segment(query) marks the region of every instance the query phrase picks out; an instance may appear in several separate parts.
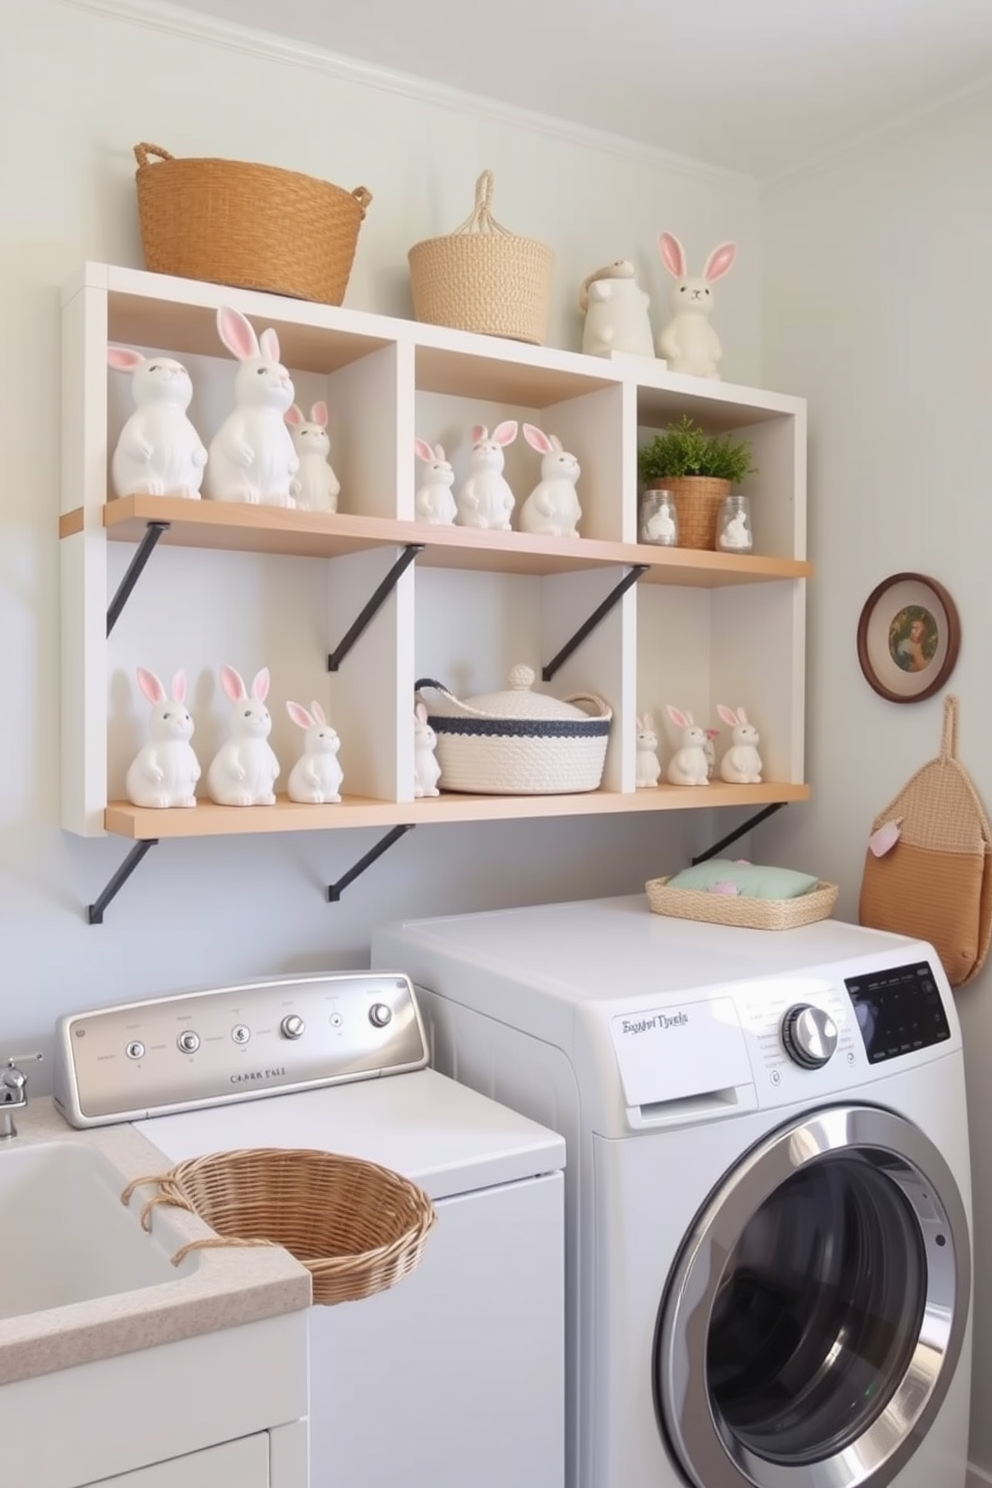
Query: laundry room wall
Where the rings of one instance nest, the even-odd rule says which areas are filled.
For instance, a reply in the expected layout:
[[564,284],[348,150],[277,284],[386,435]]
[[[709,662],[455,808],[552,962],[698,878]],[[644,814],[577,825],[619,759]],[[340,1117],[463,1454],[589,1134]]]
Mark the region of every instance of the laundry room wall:
[[[127,856],[123,839],[76,839],[59,829],[58,483],[59,294],[85,259],[142,267],[131,146],[146,139],[182,155],[213,155],[282,165],[373,192],[346,301],[353,308],[410,315],[406,249],[420,238],[451,230],[467,215],[480,170],[495,171],[497,215],[508,227],[554,244],[558,266],[549,342],[577,349],[581,340],[576,288],[593,268],[624,254],[636,260],[658,326],[667,293],[654,245],[663,226],[678,232],[695,258],[726,237],[740,243],[739,260],[721,292],[719,314],[729,376],[754,383],[760,367],[758,196],[752,182],[616,141],[202,20],[168,5],[119,0],[5,0],[0,7],[0,313],[0,627],[6,736],[0,760],[0,939],[5,957],[0,1010],[0,1053],[49,1047],[54,1020],[64,1011],[250,977],[367,963],[370,927],[383,919],[640,890],[646,877],[672,871],[732,824],[707,812],[419,829],[406,835],[330,905],[323,894],[382,834],[350,831],[163,843],[152,850],[113,901],[101,927],[86,925],[85,912]],[[201,553],[188,556],[186,585],[211,582]],[[306,602],[287,575],[267,604]],[[249,673],[264,662],[278,675],[279,656],[225,658]],[[44,1089],[47,1065],[31,1081]]]
[[[782,813],[763,831],[762,844],[788,861],[802,861],[842,887],[838,915],[856,919],[862,865],[871,821],[915,770],[939,751],[943,694],[909,705],[889,703],[870,689],[860,671],[855,641],[861,606],[882,578],[904,571],[928,574],[947,586],[959,610],[963,644],[947,690],[960,696],[960,754],[988,808],[992,808],[992,696],[988,683],[992,437],[992,207],[987,185],[992,148],[992,91],[892,130],[850,154],[766,191],[763,204],[765,377],[808,398],[810,431],[809,530],[815,577],[809,588],[807,740],[811,803]],[[978,1482],[992,1482],[992,1425],[985,1388],[992,1371],[992,1152],[986,1136],[992,1126],[992,967],[956,995],[964,1030],[973,1154],[976,1239],[974,1400],[971,1454]]]

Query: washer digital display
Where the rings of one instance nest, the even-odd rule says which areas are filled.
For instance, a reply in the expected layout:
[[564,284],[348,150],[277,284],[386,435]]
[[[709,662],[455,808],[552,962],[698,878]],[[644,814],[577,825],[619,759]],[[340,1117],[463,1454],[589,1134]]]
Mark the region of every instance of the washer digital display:
[[923,961],[845,979],[845,985],[853,1005],[858,1026],[871,1064],[902,1056],[939,1043],[950,1038],[950,1031],[937,984],[929,962]]

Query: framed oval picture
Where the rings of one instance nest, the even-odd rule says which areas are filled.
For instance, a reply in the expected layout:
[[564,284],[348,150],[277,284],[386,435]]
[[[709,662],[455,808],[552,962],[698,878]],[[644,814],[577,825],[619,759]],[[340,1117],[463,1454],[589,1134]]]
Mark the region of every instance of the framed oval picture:
[[916,702],[931,696],[949,679],[957,660],[960,643],[960,624],[955,604],[946,589],[934,579],[917,573],[896,573],[875,587],[862,609],[857,632],[858,661],[869,684],[880,696],[897,703]]

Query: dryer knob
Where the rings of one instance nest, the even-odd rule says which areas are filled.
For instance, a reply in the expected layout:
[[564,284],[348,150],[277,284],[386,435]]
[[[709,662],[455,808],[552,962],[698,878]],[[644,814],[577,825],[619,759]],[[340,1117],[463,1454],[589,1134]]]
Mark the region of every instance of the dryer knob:
[[295,1040],[300,1039],[305,1031],[305,1021],[298,1015],[289,1014],[284,1017],[280,1025],[280,1031],[285,1038]]
[[369,1010],[369,1019],[375,1028],[384,1028],[390,1023],[393,1014],[390,1005],[383,1003],[374,1003]]
[[820,1068],[828,1062],[837,1047],[837,1028],[832,1018],[820,1008],[807,1004],[798,1004],[789,1009],[783,1017],[781,1029],[782,1042],[786,1052],[797,1065],[809,1069]]

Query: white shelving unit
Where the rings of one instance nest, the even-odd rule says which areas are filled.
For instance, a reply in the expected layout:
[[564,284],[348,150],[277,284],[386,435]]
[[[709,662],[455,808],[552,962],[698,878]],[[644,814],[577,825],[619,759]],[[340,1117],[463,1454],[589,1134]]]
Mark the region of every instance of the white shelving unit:
[[[90,262],[62,296],[62,826],[86,837],[110,832],[139,842],[189,836],[396,826],[432,822],[761,805],[807,798],[803,771],[806,421],[804,400],[675,374],[644,358],[609,360]],[[194,809],[152,810],[128,804],[112,744],[111,686],[129,667],[114,653],[119,633],[141,624],[141,577],[109,640],[106,619],[125,544],[137,552],[152,523],[166,524],[144,574],[150,573],[166,548],[217,550],[224,563],[321,559],[326,567],[326,645],[305,636],[292,652],[341,735],[346,798],[337,805],[226,808],[203,801]],[[331,409],[332,462],[342,484],[341,511],[331,515],[143,496],[109,499],[109,454],[130,401],[127,380],[107,370],[108,341],[169,353],[187,360],[198,392],[191,413],[206,444],[230,403],[235,365],[216,337],[215,312],[222,303],[237,307],[259,328],[275,326],[302,405],[323,396]],[[462,697],[503,688],[511,665],[526,661],[540,676],[596,608],[626,582],[630,586],[545,684],[557,696],[589,690],[606,697],[615,713],[603,784],[596,793],[537,797],[413,796],[413,696],[417,677],[436,676]],[[415,436],[446,444],[460,480],[467,468],[467,430],[508,416],[526,419],[559,436],[580,460],[581,538],[560,540],[426,525],[414,520]],[[749,482],[758,552],[746,556],[637,544],[637,443],[685,412],[708,429],[748,437],[759,473]],[[744,703],[760,727],[766,780],[760,785],[634,790],[635,715],[673,701],[710,724],[718,702]],[[539,476],[538,458],[519,439],[507,455],[507,474],[521,503]],[[382,604],[329,676],[328,666],[372,595],[401,567]],[[281,716],[280,655],[272,654],[272,712]],[[182,658],[194,677],[199,658]],[[198,602],[187,586],[182,607]],[[211,611],[204,595],[204,636]]]

